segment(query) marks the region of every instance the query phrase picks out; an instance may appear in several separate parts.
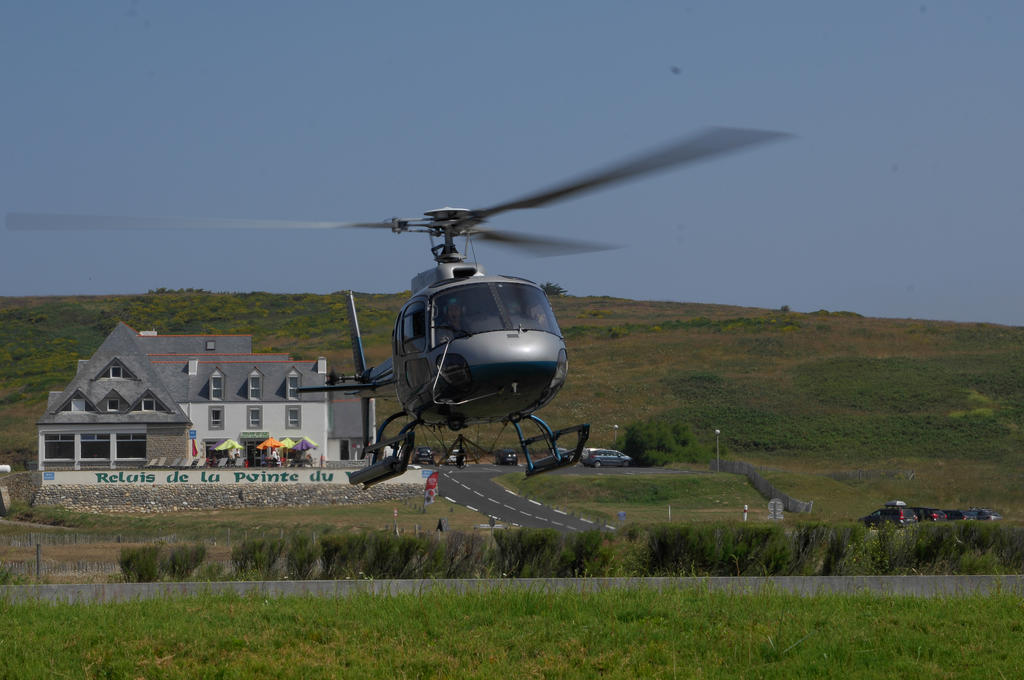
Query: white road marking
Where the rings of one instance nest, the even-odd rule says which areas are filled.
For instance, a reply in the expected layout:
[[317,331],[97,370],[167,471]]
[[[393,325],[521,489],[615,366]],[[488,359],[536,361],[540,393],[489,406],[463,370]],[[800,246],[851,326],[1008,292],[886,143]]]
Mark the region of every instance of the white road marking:
[[554,512],[563,515],[567,515],[567,513],[558,509],[554,509]]
[[484,494],[478,491],[475,490],[472,492],[481,497],[484,497]]
[[515,496],[518,496],[518,494],[513,491],[509,490],[510,489],[505,489],[505,492]]
[[456,503],[458,502],[451,498],[446,496],[445,499],[450,502],[454,504],[458,504]]
[[536,501],[532,499],[528,499],[529,502],[539,506],[543,505],[541,503]]
[[501,504],[504,505],[502,506],[510,510],[515,511],[516,511],[516,508],[513,507],[505,504]]
[[468,505],[464,506],[471,511],[479,512],[480,511],[476,508]]
[[583,518],[580,518],[580,520],[589,524],[593,524],[595,523],[591,520]]
[[560,522],[553,521],[551,522],[553,525],[560,526],[565,526],[564,524]]
[[615,527],[609,525],[605,525],[605,527],[606,529],[614,531],[615,529]]

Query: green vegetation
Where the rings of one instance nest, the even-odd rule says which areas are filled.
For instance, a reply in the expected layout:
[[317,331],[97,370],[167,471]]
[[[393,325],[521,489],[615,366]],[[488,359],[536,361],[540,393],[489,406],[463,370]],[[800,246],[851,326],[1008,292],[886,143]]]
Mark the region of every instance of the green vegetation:
[[[691,460],[699,460],[714,445],[714,428],[722,430],[721,444],[735,457],[747,460],[815,464],[820,468],[843,469],[911,457],[1019,464],[1024,440],[1024,329],[992,325],[864,318],[848,312],[796,312],[681,303],[631,301],[603,297],[573,298],[552,285],[551,299],[568,343],[571,368],[567,386],[541,416],[555,425],[591,422],[593,446],[613,446],[612,425],[663,420],[690,427]],[[324,355],[340,371],[350,370],[344,294],[215,293],[198,290],[157,290],[144,295],[95,297],[0,298],[0,461],[17,463],[33,456],[36,440],[34,422],[42,411],[48,390],[63,389],[74,373],[77,360],[92,355],[117,320],[162,333],[251,333],[257,351],[285,351],[305,359]],[[369,361],[376,362],[388,356],[391,326],[406,293],[356,295]],[[512,435],[485,428],[478,440],[504,446]]]
[[767,591],[733,595],[699,588],[691,590],[626,590],[595,593],[508,591],[460,594],[434,591],[418,595],[385,596],[359,595],[343,598],[206,596],[108,604],[0,604],[0,633],[4,641],[4,669],[23,680],[59,677],[104,678],[298,678],[325,677],[394,678],[415,677],[472,678],[517,677],[530,678],[753,678],[1014,677],[1024,664],[1024,646],[1019,645],[1020,598],[1016,594],[930,599],[865,595],[830,595],[808,598]]

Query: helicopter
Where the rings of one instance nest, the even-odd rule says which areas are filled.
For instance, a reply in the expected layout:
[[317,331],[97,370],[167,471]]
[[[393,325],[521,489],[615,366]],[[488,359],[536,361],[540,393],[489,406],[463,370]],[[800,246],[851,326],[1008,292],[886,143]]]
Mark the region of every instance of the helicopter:
[[[325,385],[300,387],[299,392],[341,391],[361,397],[365,467],[349,474],[349,482],[367,487],[405,473],[415,447],[417,429],[459,432],[472,425],[499,423],[513,425],[526,461],[527,476],[575,464],[580,458],[591,427],[586,423],[555,430],[534,414],[557,395],[569,374],[565,341],[543,287],[534,282],[513,276],[489,275],[478,262],[470,262],[456,246],[456,239],[491,241],[544,255],[565,254],[607,249],[600,244],[490,229],[481,225],[502,212],[539,207],[651,173],[789,136],[782,132],[720,127],[708,129],[590,173],[507,202],[480,209],[445,207],[424,212],[422,217],[392,219],[379,222],[304,222],[8,213],[6,221],[8,229],[293,228],[378,228],[400,233],[427,233],[435,266],[413,277],[410,296],[399,312],[392,335],[391,358],[371,367],[365,360],[354,297],[350,291],[348,303],[354,374],[346,376],[332,372]],[[370,437],[369,399],[388,393],[396,395],[403,409],[387,417]],[[403,423],[397,435],[385,437],[386,428],[397,421]],[[523,432],[526,424],[537,434]]]

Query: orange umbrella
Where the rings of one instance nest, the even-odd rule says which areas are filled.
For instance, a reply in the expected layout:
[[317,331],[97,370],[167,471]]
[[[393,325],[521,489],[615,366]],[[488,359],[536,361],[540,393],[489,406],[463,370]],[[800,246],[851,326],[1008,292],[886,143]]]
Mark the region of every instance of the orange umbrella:
[[277,448],[282,446],[281,442],[272,437],[270,437],[257,445],[257,449],[262,450],[268,448]]

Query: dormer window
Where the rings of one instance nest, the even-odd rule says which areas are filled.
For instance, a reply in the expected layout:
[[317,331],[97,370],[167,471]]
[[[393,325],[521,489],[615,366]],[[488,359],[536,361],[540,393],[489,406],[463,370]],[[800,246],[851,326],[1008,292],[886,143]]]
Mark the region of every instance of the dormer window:
[[140,410],[145,411],[156,411],[156,400],[152,398],[143,398],[141,401],[141,405]]
[[250,376],[248,381],[249,393],[249,400],[262,400],[262,377],[258,372],[253,372]]
[[121,365],[117,364],[112,364],[109,368],[107,377],[112,378],[123,378],[123,370]]
[[71,400],[71,411],[80,412],[87,410],[87,403],[85,399],[79,398],[75,398]]
[[298,400],[298,392],[297,392],[300,382],[299,374],[294,373],[287,375],[286,388],[286,398],[290,400]]
[[120,409],[120,401],[115,398],[111,398],[107,400],[107,411],[117,413]]
[[210,400],[223,400],[224,384],[224,376],[217,373],[210,376]]

